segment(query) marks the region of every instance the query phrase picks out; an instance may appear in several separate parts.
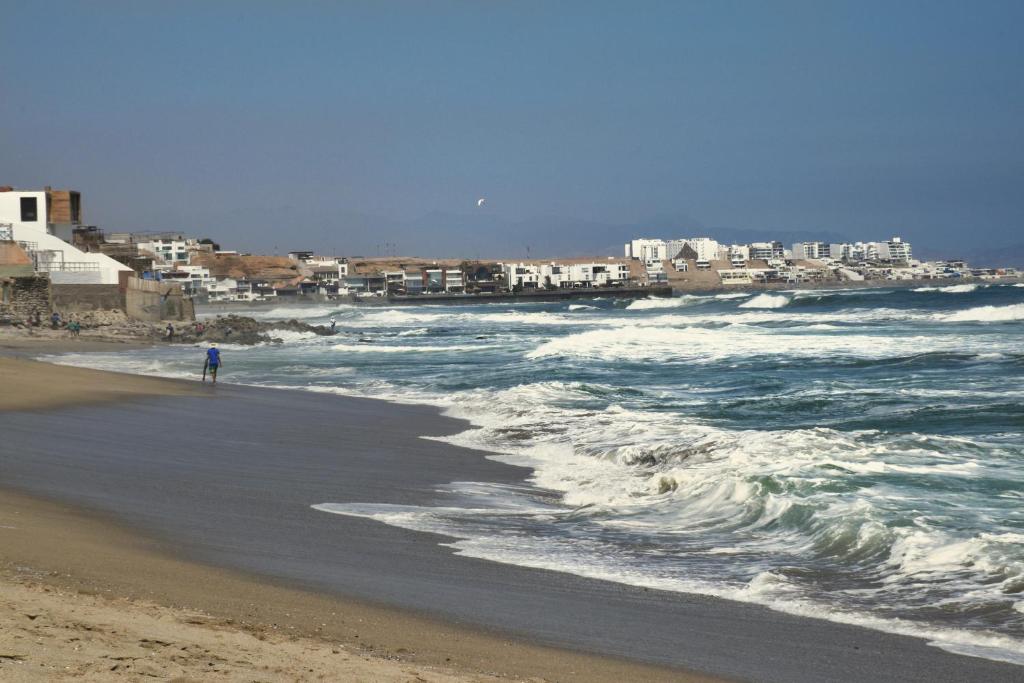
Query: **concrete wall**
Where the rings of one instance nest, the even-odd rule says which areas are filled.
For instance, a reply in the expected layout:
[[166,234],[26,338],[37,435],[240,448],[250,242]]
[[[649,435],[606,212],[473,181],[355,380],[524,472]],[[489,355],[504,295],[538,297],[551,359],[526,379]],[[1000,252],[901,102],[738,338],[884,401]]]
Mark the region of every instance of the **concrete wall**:
[[0,278],[0,319],[22,322],[37,312],[45,323],[52,310],[50,283],[47,277],[33,276],[23,277]]
[[[16,229],[18,226],[35,227],[45,232],[48,220],[46,195],[45,191],[9,191],[0,193],[0,223],[12,223]],[[21,222],[20,199],[23,197],[35,197],[37,208],[37,220],[33,222]],[[20,237],[17,239],[25,239]]]
[[[49,272],[50,278],[55,285],[85,285],[112,286],[108,283],[104,283],[103,273],[99,271],[62,271],[54,270]],[[115,287],[118,285],[111,285]]]
[[59,284],[55,283],[51,287],[52,291],[53,309],[63,314],[101,310],[125,310],[125,297],[117,285],[89,284]]
[[130,279],[125,296],[125,313],[132,318],[149,322],[170,321],[191,321],[196,319],[192,300],[185,297],[179,285],[147,280]]

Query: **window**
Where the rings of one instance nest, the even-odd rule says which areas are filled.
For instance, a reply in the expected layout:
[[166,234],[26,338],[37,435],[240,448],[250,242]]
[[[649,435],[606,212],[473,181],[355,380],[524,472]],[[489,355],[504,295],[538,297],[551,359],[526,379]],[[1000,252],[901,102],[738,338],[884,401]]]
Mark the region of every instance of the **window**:
[[38,213],[37,198],[33,197],[20,197],[21,221],[24,222],[34,222],[38,221]]

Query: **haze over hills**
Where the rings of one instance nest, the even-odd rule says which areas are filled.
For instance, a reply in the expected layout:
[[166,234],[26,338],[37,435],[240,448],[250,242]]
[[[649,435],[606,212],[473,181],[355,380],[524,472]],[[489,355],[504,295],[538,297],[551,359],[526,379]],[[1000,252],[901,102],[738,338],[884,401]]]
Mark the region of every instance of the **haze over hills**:
[[[819,240],[836,242],[858,237],[827,230],[816,231],[785,229],[708,227],[686,215],[653,217],[649,220],[627,223],[606,222],[556,216],[537,216],[522,220],[511,219],[489,211],[465,212],[434,211],[410,220],[401,220],[365,213],[303,207],[304,219],[297,217],[293,206],[267,210],[248,209],[247,220],[261,228],[236,240],[237,230],[218,230],[216,217],[198,231],[220,241],[224,247],[259,253],[283,253],[293,250],[309,249],[328,254],[372,256],[400,255],[443,258],[537,258],[600,255],[622,256],[624,242],[639,237],[677,237],[711,235],[721,241],[742,243],[778,239],[787,245],[797,241]],[[880,230],[862,237],[880,239],[890,236]]]

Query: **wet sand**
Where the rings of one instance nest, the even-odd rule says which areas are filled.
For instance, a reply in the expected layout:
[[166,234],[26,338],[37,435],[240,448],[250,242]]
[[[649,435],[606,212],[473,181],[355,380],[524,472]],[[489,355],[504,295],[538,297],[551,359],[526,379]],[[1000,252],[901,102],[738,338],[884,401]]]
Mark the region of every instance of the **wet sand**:
[[[528,472],[486,459],[487,455],[419,437],[455,433],[466,425],[437,415],[436,409],[309,393],[199,384],[200,393],[37,411],[0,412],[0,431],[4,436],[3,479],[5,488],[64,503],[70,519],[97,521],[79,511],[100,515],[107,539],[115,528],[135,540],[68,554],[67,574],[84,573],[99,555],[120,558],[125,546],[175,562],[183,569],[132,584],[136,572],[89,570],[115,594],[196,608],[222,619],[294,625],[299,631],[318,624],[342,644],[367,643],[422,666],[454,666],[468,674],[495,672],[512,677],[557,680],[696,680],[695,671],[726,678],[766,681],[1001,681],[1020,680],[1023,669],[1012,665],[950,654],[915,639],[778,613],[755,606],[699,596],[654,591],[456,556],[435,536],[404,531],[367,520],[317,512],[309,506],[325,502],[437,503],[439,487],[455,479],[517,484]],[[223,603],[232,592],[214,576],[249,582],[236,594],[252,608],[267,609],[247,617],[240,602]],[[356,613],[380,616],[355,618],[381,625],[373,635],[355,631],[351,620]]]

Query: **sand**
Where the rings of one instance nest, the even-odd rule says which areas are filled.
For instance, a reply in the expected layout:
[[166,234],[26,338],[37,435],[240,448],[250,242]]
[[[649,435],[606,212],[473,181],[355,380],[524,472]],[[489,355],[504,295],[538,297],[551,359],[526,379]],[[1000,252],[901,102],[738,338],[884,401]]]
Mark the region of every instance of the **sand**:
[[212,674],[226,681],[284,681],[305,680],[400,681],[596,680],[666,680],[636,667],[439,627],[427,620],[261,583],[251,578],[163,557],[143,540],[70,508],[2,491],[0,501],[0,680],[137,679],[143,677],[204,681]]
[[[462,627],[406,611],[288,586],[261,577],[187,561],[175,548],[95,512],[0,488],[0,680],[138,680],[151,677],[182,680],[272,681],[315,680],[372,681],[481,681],[504,680],[559,681],[712,681],[718,678],[532,644],[476,627]],[[37,411],[69,406],[95,395],[110,403],[152,397],[202,396],[207,389],[186,383],[49,365],[23,359],[0,358],[4,397],[0,411],[23,410]]]

